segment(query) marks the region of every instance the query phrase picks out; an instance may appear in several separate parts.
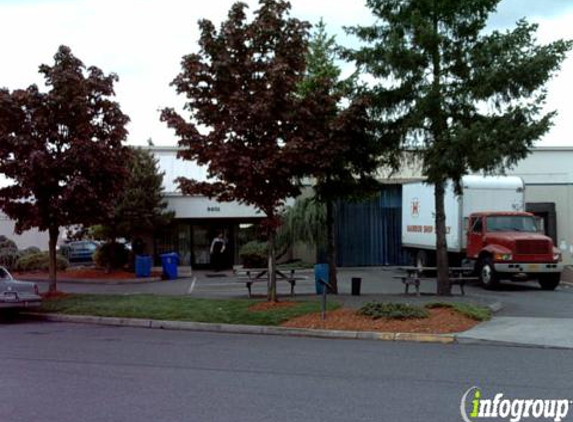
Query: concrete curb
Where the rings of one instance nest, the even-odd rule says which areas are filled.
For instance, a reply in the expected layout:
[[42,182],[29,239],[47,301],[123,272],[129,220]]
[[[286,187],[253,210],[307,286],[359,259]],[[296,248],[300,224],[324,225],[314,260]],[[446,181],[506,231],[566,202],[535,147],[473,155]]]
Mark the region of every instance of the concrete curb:
[[[93,279],[58,279],[57,282],[67,284],[80,284],[103,285],[120,285],[145,284],[158,282],[163,281],[160,277],[151,277],[149,278],[140,278],[117,280],[119,279],[111,279],[107,280],[103,279],[99,280]],[[25,281],[40,283],[47,283],[50,281],[46,279],[18,278],[18,280]],[[173,281],[171,280],[163,280],[166,281]]]
[[266,335],[274,335],[296,337],[306,337],[336,339],[350,339],[418,342],[447,344],[456,343],[457,334],[395,333],[351,331],[324,330],[280,327],[208,323],[177,321],[168,321],[144,319],[106,317],[51,314],[27,313],[25,314],[44,321],[92,324],[127,327],[176,330],[237,334]]

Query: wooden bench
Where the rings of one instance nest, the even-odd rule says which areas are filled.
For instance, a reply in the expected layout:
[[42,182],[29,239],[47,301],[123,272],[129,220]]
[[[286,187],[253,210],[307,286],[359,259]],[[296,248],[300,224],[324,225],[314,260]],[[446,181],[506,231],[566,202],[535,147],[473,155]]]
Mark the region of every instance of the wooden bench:
[[[234,271],[238,282],[245,283],[245,285],[248,290],[248,297],[252,298],[252,284],[259,282],[263,282],[268,283],[268,269],[236,269]],[[290,284],[290,295],[294,297],[295,293],[294,289],[297,281],[308,280],[307,276],[296,275],[297,270],[293,269],[289,270],[276,270],[276,281],[283,280]]]
[[[437,281],[437,278],[425,277],[421,274],[428,271],[435,271],[438,269],[434,267],[425,267],[421,268],[415,267],[403,267],[398,269],[407,273],[399,276],[394,276],[393,278],[401,280],[405,287],[405,294],[409,294],[409,286],[413,285],[416,291],[416,295],[420,296],[419,286],[422,281]],[[466,275],[470,270],[464,267],[453,267],[449,269],[450,275],[449,279],[450,285],[459,285],[462,296],[466,294],[464,288],[466,282],[478,280],[478,277],[468,276]]]

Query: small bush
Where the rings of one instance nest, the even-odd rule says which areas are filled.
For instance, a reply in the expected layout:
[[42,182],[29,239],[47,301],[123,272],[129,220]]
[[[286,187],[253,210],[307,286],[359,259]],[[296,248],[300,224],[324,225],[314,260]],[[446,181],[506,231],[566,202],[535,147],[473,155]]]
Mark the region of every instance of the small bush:
[[14,269],[16,263],[21,256],[21,252],[16,249],[8,248],[0,249],[0,266],[3,266],[9,270]]
[[434,303],[430,303],[426,305],[426,309],[445,308],[449,308],[454,310],[461,314],[466,316],[474,320],[479,321],[487,321],[491,319],[491,312],[488,308],[476,305],[465,303],[455,302],[449,303],[439,302]]
[[[38,252],[40,253],[29,254],[21,257],[16,263],[14,268],[16,271],[20,271],[24,272],[29,271],[49,271],[49,252]],[[56,267],[58,271],[64,271],[69,265],[68,261],[64,257],[60,255],[56,255]]]
[[26,256],[41,253],[41,250],[37,247],[31,246],[33,247],[29,247],[21,251],[21,256]]
[[267,266],[268,258],[268,246],[267,242],[254,241],[250,241],[244,245],[240,248],[239,253],[241,259],[244,267],[253,268],[261,268]]
[[376,319],[384,318],[389,319],[407,319],[426,318],[430,315],[426,309],[406,304],[394,303],[370,302],[361,307],[358,312],[361,315],[367,316]]
[[111,270],[112,269],[122,269],[128,264],[129,258],[129,251],[124,244],[113,242],[107,242],[100,246],[93,255],[93,259],[97,266]]
[[3,235],[0,235],[0,266],[3,266],[10,270],[13,269],[15,264],[21,256],[21,252],[19,251],[15,242]]
[[10,239],[3,235],[0,235],[0,250],[5,249],[9,249],[18,250],[16,243]]

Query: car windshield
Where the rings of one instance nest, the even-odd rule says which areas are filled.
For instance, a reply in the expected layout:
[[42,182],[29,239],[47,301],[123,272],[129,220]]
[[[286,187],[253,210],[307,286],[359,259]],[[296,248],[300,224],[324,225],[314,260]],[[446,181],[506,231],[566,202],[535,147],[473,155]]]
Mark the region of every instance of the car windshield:
[[487,218],[487,232],[509,231],[530,232],[534,233],[539,231],[536,224],[535,218],[530,216],[491,216]]

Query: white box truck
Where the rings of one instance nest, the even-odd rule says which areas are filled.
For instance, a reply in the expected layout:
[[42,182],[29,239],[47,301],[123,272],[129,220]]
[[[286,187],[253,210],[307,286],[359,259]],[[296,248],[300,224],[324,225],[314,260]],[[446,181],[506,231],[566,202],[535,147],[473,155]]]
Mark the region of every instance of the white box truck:
[[[559,250],[555,248],[551,239],[542,233],[533,214],[525,212],[525,187],[522,179],[514,176],[493,177],[465,176],[462,180],[462,195],[456,195],[451,183],[446,187],[445,202],[447,242],[452,264],[457,265],[471,266],[485,288],[495,288],[501,279],[510,279],[515,281],[538,280],[544,290],[553,290],[558,286],[563,267]],[[402,245],[414,254],[418,266],[431,265],[435,256],[436,243],[434,186],[420,182],[403,184],[402,205]]]

